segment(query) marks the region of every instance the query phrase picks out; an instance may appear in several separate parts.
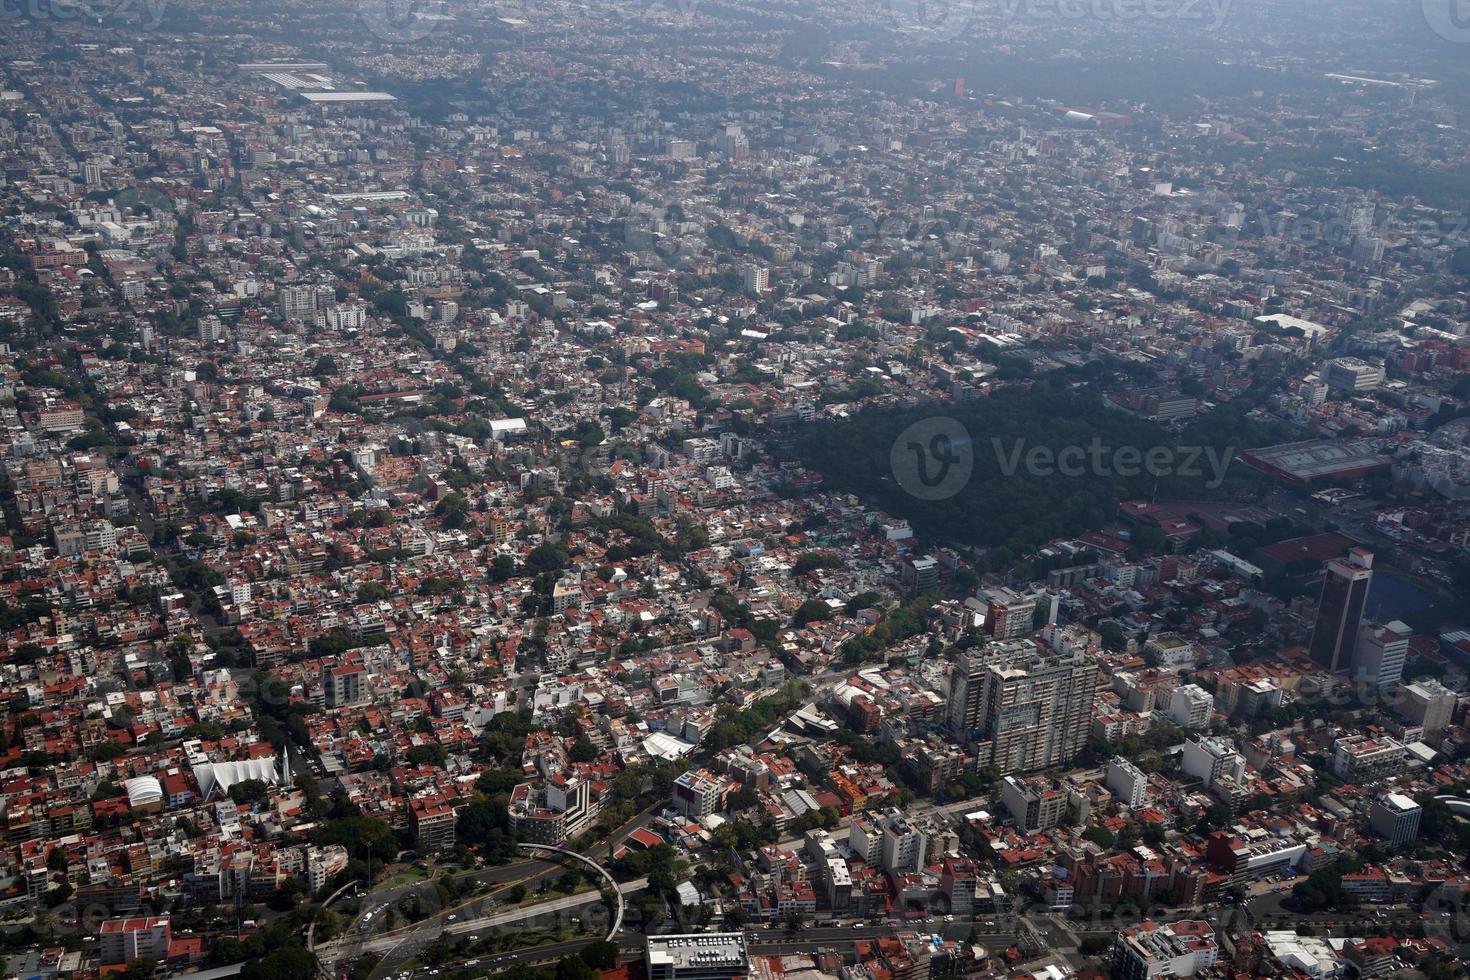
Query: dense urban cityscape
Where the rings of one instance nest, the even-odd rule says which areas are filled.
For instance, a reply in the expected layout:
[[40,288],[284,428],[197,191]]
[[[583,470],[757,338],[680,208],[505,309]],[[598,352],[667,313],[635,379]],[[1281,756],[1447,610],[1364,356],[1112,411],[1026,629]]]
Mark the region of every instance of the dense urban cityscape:
[[836,980],[1467,977],[1470,968],[1470,21],[1455,0],[370,0],[20,0],[4,7],[0,65],[0,977],[297,980]]

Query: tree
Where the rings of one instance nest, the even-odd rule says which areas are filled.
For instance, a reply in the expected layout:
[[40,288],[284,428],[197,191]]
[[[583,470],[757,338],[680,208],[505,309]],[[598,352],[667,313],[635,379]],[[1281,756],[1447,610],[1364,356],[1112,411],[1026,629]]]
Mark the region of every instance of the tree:
[[595,970],[609,970],[618,966],[619,948],[617,944],[606,940],[597,940],[578,951],[581,958],[591,967]]
[[832,614],[831,608],[821,600],[813,598],[805,601],[799,606],[792,618],[796,626],[803,626],[811,622],[830,619]]
[[125,980],[151,980],[157,969],[158,964],[155,959],[144,957],[139,957],[129,962],[120,975]]
[[585,959],[575,953],[563,957],[558,963],[555,972],[555,980],[598,980],[599,975]]
[[237,804],[247,802],[258,802],[266,799],[268,792],[267,784],[259,779],[246,779],[229,787],[228,794],[231,800]]
[[548,542],[537,546],[526,556],[526,570],[529,574],[536,575],[548,572],[559,572],[566,567],[569,560],[569,556],[565,549],[554,543]]
[[313,834],[318,845],[338,844],[344,847],[350,855],[361,855],[365,853],[380,860],[391,861],[397,854],[397,842],[391,826],[377,818],[360,815],[354,815],[326,822]]
[[377,602],[391,597],[392,593],[387,587],[378,582],[369,580],[364,582],[359,586],[357,596],[358,603],[366,603]]
[[834,553],[828,552],[808,551],[799,555],[793,567],[793,574],[800,575],[820,568],[839,567],[843,564],[841,558]]
[[315,957],[302,946],[286,946],[277,949],[261,958],[249,961],[243,967],[240,974],[241,980],[314,980],[318,973],[318,967]]
[[493,582],[503,582],[513,577],[516,571],[515,559],[507,555],[498,555],[491,561],[490,573]]
[[1127,636],[1122,627],[1114,621],[1109,620],[1101,624],[1098,631],[1100,636],[1103,648],[1110,652],[1123,652],[1127,647]]

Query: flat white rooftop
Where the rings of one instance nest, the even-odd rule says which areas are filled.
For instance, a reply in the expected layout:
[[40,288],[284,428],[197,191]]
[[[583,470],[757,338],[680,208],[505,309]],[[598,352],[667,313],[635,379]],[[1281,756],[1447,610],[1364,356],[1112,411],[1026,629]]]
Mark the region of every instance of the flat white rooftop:
[[388,102],[397,101],[395,96],[385,92],[368,91],[340,92],[307,92],[299,93],[303,99],[316,103],[350,103],[373,102]]

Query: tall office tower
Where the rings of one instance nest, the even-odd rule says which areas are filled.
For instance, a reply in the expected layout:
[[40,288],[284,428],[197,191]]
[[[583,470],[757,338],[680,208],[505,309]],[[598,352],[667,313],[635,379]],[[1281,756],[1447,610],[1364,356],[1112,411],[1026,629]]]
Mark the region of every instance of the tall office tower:
[[1386,840],[1389,847],[1394,848],[1417,839],[1423,809],[1412,799],[1397,793],[1387,793],[1374,802],[1368,811],[1370,826],[1375,833]]
[[1359,629],[1353,656],[1353,675],[1355,679],[1370,683],[1380,688],[1397,686],[1401,680],[1412,632],[1411,628],[1402,622],[1396,620],[1387,624],[1364,622]]
[[1328,562],[1316,619],[1309,646],[1311,660],[1331,672],[1346,670],[1350,665],[1372,578],[1372,553],[1360,548],[1353,548],[1346,559],[1334,559]]
[[949,718],[957,736],[975,748],[980,765],[993,765],[1003,774],[1038,770],[1071,762],[1077,756],[1089,735],[1098,676],[1097,662],[1084,653],[1062,654],[1042,651],[1028,641],[1009,641],[971,651],[962,658],[950,685]]

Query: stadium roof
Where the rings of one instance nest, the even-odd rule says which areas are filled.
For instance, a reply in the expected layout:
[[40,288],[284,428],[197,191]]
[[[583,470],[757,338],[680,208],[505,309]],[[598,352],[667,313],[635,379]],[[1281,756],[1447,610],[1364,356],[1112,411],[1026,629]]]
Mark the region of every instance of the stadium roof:
[[1240,453],[1239,458],[1248,465],[1268,474],[1297,483],[1308,483],[1317,479],[1355,476],[1389,465],[1391,459],[1379,452],[1378,440],[1367,438],[1307,441],[1260,448]]

